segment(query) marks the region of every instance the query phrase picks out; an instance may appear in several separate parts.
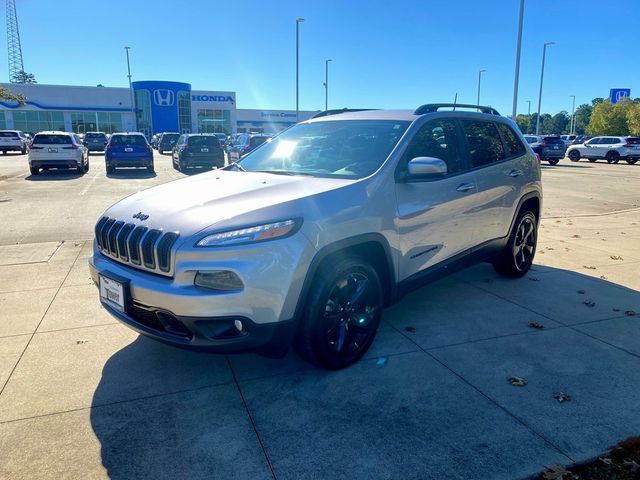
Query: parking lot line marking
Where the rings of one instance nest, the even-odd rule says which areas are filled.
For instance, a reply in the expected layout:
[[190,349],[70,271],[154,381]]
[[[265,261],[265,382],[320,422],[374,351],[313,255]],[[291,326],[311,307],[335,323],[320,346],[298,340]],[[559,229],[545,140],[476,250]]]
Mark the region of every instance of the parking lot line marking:
[[82,196],[84,196],[96,180],[98,176],[98,172],[96,172],[96,173],[94,176],[85,187],[80,194]]

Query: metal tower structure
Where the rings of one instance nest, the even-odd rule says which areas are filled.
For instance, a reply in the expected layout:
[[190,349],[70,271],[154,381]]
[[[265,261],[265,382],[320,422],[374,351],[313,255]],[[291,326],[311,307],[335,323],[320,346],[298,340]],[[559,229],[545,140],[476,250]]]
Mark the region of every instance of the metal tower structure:
[[7,38],[8,57],[9,77],[9,82],[15,83],[15,79],[18,73],[24,70],[23,61],[16,9],[15,0],[6,0],[6,16]]

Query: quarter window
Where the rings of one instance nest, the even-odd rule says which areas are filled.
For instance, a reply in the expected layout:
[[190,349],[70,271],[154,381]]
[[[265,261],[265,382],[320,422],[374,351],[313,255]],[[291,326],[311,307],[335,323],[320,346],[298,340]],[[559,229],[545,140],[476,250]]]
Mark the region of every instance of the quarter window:
[[461,122],[468,146],[472,165],[474,168],[488,165],[505,159],[506,157],[503,144],[495,124],[491,122],[462,120]]
[[526,149],[514,131],[508,126],[504,124],[499,124],[498,127],[502,135],[508,153],[506,154],[509,156],[518,156],[523,155],[526,151]]
[[405,165],[412,159],[418,157],[431,157],[443,160],[447,165],[447,170],[448,174],[454,174],[465,170],[464,160],[460,154],[459,139],[457,127],[455,122],[450,120],[441,120],[429,122],[423,126],[413,138],[407,149],[405,156]]

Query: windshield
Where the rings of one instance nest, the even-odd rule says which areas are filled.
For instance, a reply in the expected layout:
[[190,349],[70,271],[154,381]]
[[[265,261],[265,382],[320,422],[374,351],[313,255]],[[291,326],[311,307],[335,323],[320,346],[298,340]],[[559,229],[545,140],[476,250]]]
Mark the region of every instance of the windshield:
[[19,136],[17,132],[0,132],[0,138],[18,138]]
[[85,138],[85,139],[89,140],[90,139],[98,139],[102,140],[106,139],[106,135],[103,133],[86,133]]
[[306,175],[357,178],[368,176],[380,167],[409,125],[407,121],[369,120],[339,120],[298,124],[287,130],[250,153],[239,162],[244,170]]
[[163,134],[162,141],[165,142],[174,142],[181,136],[178,134],[165,134],[164,136]]

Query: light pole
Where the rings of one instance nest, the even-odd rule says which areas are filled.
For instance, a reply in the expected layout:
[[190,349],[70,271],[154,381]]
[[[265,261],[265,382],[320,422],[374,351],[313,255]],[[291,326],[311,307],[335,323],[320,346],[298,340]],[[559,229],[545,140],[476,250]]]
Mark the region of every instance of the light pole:
[[520,0],[519,20],[518,25],[518,36],[517,40],[516,61],[515,69],[514,90],[512,112],[512,118],[515,122],[517,113],[517,105],[519,82],[520,59],[521,55],[522,30],[523,26],[524,0]]
[[531,106],[531,101],[529,100],[525,101],[528,103],[528,111],[527,115],[530,116]]
[[572,112],[571,117],[570,130],[569,134],[574,134],[575,124],[575,95],[568,96],[572,98]]
[[481,79],[481,74],[487,71],[483,69],[478,71],[478,80],[477,99],[477,105],[480,105],[480,97]]
[[543,48],[542,64],[541,71],[541,75],[539,93],[538,106],[536,124],[536,135],[539,135],[540,119],[541,107],[542,91],[543,85],[544,71],[546,55],[546,51],[547,47],[555,44],[555,42],[545,42]]
[[325,111],[329,110],[328,109],[328,66],[332,59],[326,59],[325,62],[325,80],[324,84],[325,90]]
[[296,21],[296,122],[300,121],[299,120],[299,27],[300,23],[304,22],[304,18],[297,18]]
[[134,125],[134,130],[138,131],[137,130],[137,116],[135,112],[135,107],[134,98],[131,79],[132,78],[130,68],[129,51],[131,47],[125,46],[126,55],[127,61],[128,78],[130,94],[131,107],[131,111],[133,115]]

